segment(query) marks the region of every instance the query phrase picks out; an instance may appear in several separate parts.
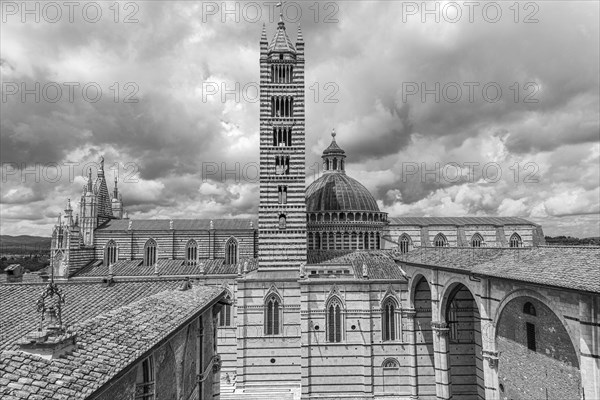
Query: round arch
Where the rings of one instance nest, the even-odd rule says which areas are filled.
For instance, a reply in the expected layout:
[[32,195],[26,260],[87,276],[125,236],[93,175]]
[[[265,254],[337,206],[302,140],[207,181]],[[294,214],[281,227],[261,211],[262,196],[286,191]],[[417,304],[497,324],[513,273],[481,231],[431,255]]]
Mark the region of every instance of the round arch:
[[412,310],[413,309],[415,308],[414,301],[415,289],[417,285],[421,280],[422,279],[424,279],[426,283],[427,283],[430,290],[430,294],[432,295],[431,290],[431,286],[427,278],[423,273],[419,272],[418,272],[413,275],[408,290],[408,296],[409,306]]
[[463,279],[454,277],[452,278],[444,284],[443,292],[439,304],[439,317],[441,322],[447,322],[445,312],[448,305],[448,300],[459,285],[463,285],[470,293],[474,300],[478,310],[481,319],[485,319],[489,318],[488,313],[483,304],[484,303],[478,304],[476,294],[479,292],[472,286],[473,284],[465,275]]
[[494,314],[491,326],[490,338],[494,339],[494,347],[495,345],[495,340],[497,333],[497,328],[502,312],[507,305],[513,300],[520,297],[529,297],[539,301],[551,310],[561,323],[563,327],[567,332],[571,342],[579,360],[580,361],[579,337],[572,332],[572,328],[568,325],[562,313],[558,312],[559,308],[554,302],[538,292],[530,289],[516,289],[505,296],[499,304]]

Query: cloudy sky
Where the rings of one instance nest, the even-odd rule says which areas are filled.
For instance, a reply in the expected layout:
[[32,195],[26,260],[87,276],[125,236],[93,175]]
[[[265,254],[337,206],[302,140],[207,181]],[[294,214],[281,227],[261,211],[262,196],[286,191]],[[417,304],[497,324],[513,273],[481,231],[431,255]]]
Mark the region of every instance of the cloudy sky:
[[[363,183],[391,216],[435,216],[492,215],[524,217],[543,225],[546,235],[600,236],[599,13],[597,1],[508,2],[470,8],[461,3],[429,2],[427,8],[440,13],[425,14],[421,2],[378,1],[306,2],[285,5],[286,29],[294,42],[300,22],[306,43],[307,184],[314,180],[321,150],[329,144],[331,128],[336,128],[338,143],[348,152],[348,173]],[[245,217],[257,215],[258,107],[256,100],[260,33],[264,22],[270,39],[279,19],[273,3],[173,2],[120,2],[118,9],[112,2],[84,3],[72,9],[40,8],[38,15],[24,13],[19,3],[2,2],[1,61],[2,87],[1,143],[2,181],[0,196],[2,234],[48,235],[67,198],[80,198],[84,166],[104,155],[109,176],[117,169],[124,202],[132,218],[196,218]],[[222,89],[234,90],[238,83],[240,96],[222,93]]]

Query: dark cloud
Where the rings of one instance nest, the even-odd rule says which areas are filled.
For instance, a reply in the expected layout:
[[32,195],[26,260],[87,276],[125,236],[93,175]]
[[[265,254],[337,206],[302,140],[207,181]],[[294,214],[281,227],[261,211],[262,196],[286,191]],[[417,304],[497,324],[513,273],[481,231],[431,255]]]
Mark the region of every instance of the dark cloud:
[[[336,128],[338,144],[347,151],[349,172],[366,185],[390,214],[439,215],[520,215],[571,233],[594,231],[594,221],[587,213],[598,209],[599,119],[598,5],[592,4],[541,3],[536,24],[515,23],[507,5],[501,22],[491,25],[478,14],[474,23],[421,22],[419,15],[402,22],[402,2],[368,2],[319,3],[318,16],[313,3],[301,3],[301,23],[306,43],[307,182],[311,181],[332,128]],[[106,5],[104,17],[98,24],[84,21],[30,24],[11,19],[3,26],[1,70],[3,82],[33,83],[63,82],[96,83],[104,90],[102,100],[92,103],[77,96],[74,102],[22,102],[14,97],[2,104],[0,161],[26,165],[77,162],[78,177],[84,164],[104,155],[109,166],[119,163],[119,179],[126,206],[138,217],[209,217],[254,215],[258,209],[258,183],[243,179],[242,167],[258,162],[258,130],[259,104],[243,97],[202,96],[208,84],[228,89],[258,82],[258,42],[264,21],[271,39],[278,17],[264,7],[260,21],[234,21],[232,16],[206,15],[203,3],[177,2],[143,2],[135,13],[136,24],[115,23]],[[77,198],[84,179],[34,182],[10,177],[0,189],[2,225],[16,232],[47,234],[66,197]],[[479,162],[475,180],[432,179],[402,174],[407,162],[433,169],[436,164]],[[458,102],[406,94],[405,85],[412,83],[429,88],[455,82],[464,90]],[[482,165],[497,162],[504,175],[495,183],[482,179]],[[502,98],[496,102],[485,101],[480,88],[490,82],[502,87]],[[524,164],[531,162],[537,166],[538,183],[523,184]],[[137,103],[124,103],[127,82],[135,84]],[[468,101],[466,82],[478,83],[474,101]],[[135,182],[125,182],[126,165],[135,165]],[[218,173],[204,177],[206,164],[217,165]],[[288,33],[295,42],[297,25],[287,22]],[[221,176],[222,169],[238,170],[234,179]],[[116,103],[111,95],[115,82],[120,92]],[[519,182],[514,182],[514,163],[519,163]],[[567,216],[581,223],[564,222],[559,216]],[[538,103],[523,102],[529,93]],[[132,11],[121,9],[120,19]],[[236,6],[243,12],[244,3],[230,3]],[[519,92],[515,101],[514,85],[516,81]]]

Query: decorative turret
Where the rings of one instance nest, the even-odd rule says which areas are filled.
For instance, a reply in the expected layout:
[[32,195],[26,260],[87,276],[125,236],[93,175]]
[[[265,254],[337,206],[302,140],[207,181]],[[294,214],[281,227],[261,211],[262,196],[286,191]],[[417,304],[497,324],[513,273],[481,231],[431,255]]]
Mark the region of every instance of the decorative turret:
[[335,129],[333,129],[331,134],[332,138],[332,142],[324,151],[322,156],[323,162],[323,168],[325,173],[345,173],[345,157],[346,159],[345,151],[339,147],[335,140],[336,134]]
[[73,212],[73,208],[72,210],[70,199],[67,199],[67,205],[64,211],[65,211],[65,218],[66,220],[65,222],[69,228],[74,226],[74,222],[72,214]]
[[114,181],[113,198],[112,196],[111,204],[113,217],[116,219],[123,219],[123,206],[121,194],[119,193],[117,184],[118,178],[115,173]]

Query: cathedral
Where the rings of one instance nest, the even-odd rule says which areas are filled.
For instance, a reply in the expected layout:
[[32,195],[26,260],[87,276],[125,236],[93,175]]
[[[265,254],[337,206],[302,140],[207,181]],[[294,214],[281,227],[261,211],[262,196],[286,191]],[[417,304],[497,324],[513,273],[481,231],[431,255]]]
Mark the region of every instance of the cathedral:
[[[281,19],[270,41],[264,25],[260,39],[260,200],[257,219],[131,219],[127,213],[116,183],[110,193],[102,160],[95,179],[90,172],[79,202],[79,215],[75,215],[70,200],[52,233],[52,269],[55,279],[73,281],[104,280],[106,284],[183,277],[227,289],[229,304],[218,314],[218,352],[221,358],[221,398],[332,399],[474,399],[529,398],[525,387],[544,387],[545,381],[532,377],[527,385],[503,359],[517,345],[534,351],[546,340],[560,340],[548,358],[548,368],[562,362],[554,381],[562,399],[597,398],[598,346],[587,336],[598,338],[598,285],[584,289],[586,296],[573,294],[574,287],[542,280],[552,275],[547,271],[532,283],[528,268],[572,254],[566,265],[588,256],[567,252],[554,253],[545,244],[541,226],[517,217],[390,217],[362,184],[345,173],[352,156],[343,150],[343,136],[331,131],[331,143],[322,153],[323,175],[306,187],[305,154],[305,42],[299,26],[293,43]],[[545,338],[538,323],[538,331],[500,311],[522,298],[532,299],[522,304],[529,325],[534,316],[560,309],[554,339]],[[509,264],[514,266],[501,274],[495,273]],[[524,297],[513,296],[521,289]]]

